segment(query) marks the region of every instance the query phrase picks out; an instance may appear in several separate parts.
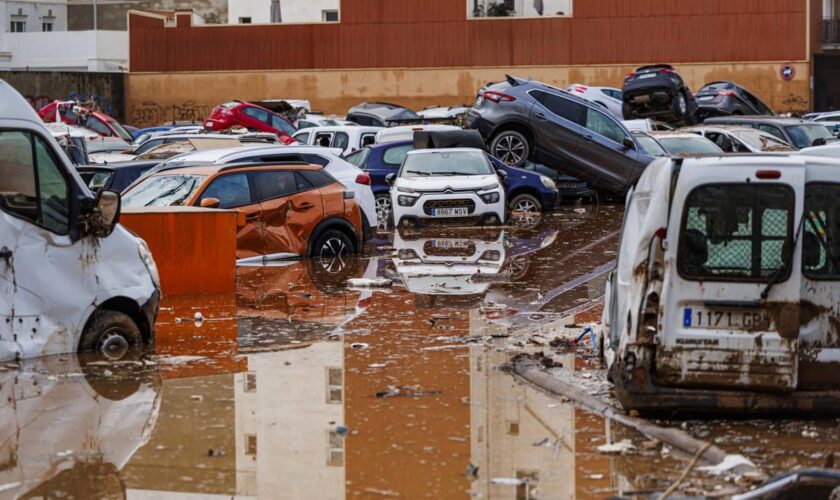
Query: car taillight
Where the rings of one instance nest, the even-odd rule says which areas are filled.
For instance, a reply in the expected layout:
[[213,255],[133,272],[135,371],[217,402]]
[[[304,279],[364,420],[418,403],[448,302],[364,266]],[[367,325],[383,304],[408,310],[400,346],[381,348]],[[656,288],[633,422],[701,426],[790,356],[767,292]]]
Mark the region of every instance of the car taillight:
[[580,93],[584,93],[588,91],[588,88],[584,86],[575,86],[573,89],[573,91]]
[[371,185],[371,179],[369,175],[363,173],[358,175],[355,180],[357,184],[367,185]]
[[631,79],[631,78],[635,77],[637,73],[635,72],[630,72],[632,73],[628,73],[625,77],[625,80]]
[[734,91],[728,90],[719,90],[717,95],[731,97],[736,97],[736,93]]
[[781,172],[777,170],[758,170],[756,173],[756,178],[760,179],[771,180],[779,179],[781,176]]
[[492,91],[486,91],[481,94],[484,98],[496,103],[505,102],[511,102],[516,100],[516,98],[512,96],[500,92]]
[[676,71],[672,69],[667,68],[663,68],[657,71],[660,73],[665,73],[676,74]]

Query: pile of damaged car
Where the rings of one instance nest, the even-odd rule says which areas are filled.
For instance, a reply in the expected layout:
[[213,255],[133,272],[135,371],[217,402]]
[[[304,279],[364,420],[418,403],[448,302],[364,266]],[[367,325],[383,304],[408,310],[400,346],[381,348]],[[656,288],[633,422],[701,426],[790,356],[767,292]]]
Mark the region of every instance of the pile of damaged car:
[[[362,84],[375,69],[344,71],[325,84],[323,70],[275,74],[254,61],[254,72],[227,72],[210,85],[195,84],[195,99],[174,105],[93,98],[33,98],[0,79],[0,436],[0,497],[19,498],[622,498],[840,499],[840,471],[836,470],[840,409],[840,236],[840,112],[792,110],[789,70],[769,82],[747,72],[710,70],[700,62],[585,67],[510,64],[512,69],[477,66],[454,77],[425,67],[421,81],[407,69],[390,70],[378,86]],[[524,2],[534,15],[520,24],[536,36],[548,11],[569,15],[571,2]],[[523,2],[473,2],[467,6],[474,17],[518,11]],[[180,11],[162,20],[173,36],[191,30]],[[231,3],[231,16],[265,30],[264,20]],[[323,44],[307,24],[290,23],[305,43]],[[159,74],[142,72],[125,76],[133,91]],[[471,31],[496,34],[498,20],[474,21]],[[334,30],[353,30],[360,20],[343,13]],[[247,26],[199,29],[207,37]],[[132,68],[145,47],[132,39]],[[318,17],[337,24],[331,9],[318,9]],[[192,83],[207,77],[172,73]],[[384,53],[372,69],[392,59]]]

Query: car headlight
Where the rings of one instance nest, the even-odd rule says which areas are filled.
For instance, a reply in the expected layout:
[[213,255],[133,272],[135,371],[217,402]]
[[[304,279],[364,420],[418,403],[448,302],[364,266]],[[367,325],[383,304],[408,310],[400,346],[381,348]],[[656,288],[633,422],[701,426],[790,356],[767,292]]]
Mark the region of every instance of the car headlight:
[[398,203],[400,206],[409,207],[413,206],[416,202],[418,198],[416,197],[411,196],[399,195],[398,198]]
[[501,255],[500,251],[496,250],[486,250],[481,256],[478,260],[498,261],[501,259]]
[[500,196],[499,192],[491,192],[493,193],[488,193],[480,195],[481,198],[485,203],[490,204],[496,203],[500,201]]
[[477,191],[484,191],[491,190],[499,188],[499,185],[495,183],[491,184],[489,184],[478,188]]
[[400,186],[401,187],[397,187],[397,191],[400,192],[411,193],[415,193],[416,191],[415,189],[410,187],[406,187]]
[[540,176],[540,180],[545,187],[549,189],[557,189],[556,183],[551,179],[545,176]]
[[138,250],[141,260],[147,268],[154,285],[158,288],[160,288],[160,278],[158,269],[151,252],[147,244],[142,238],[138,238]]

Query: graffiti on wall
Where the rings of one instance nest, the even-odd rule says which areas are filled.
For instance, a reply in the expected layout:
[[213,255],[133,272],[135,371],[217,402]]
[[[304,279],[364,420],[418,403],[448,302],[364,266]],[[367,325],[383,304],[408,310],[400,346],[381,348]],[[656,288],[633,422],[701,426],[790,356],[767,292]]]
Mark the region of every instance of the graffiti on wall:
[[170,122],[194,122],[200,124],[208,117],[211,111],[211,106],[199,103],[191,99],[180,104],[162,104],[152,101],[144,101],[139,107],[132,107],[129,114],[129,119],[131,124],[139,127],[159,125]]
[[798,116],[807,112],[809,107],[807,99],[799,95],[791,94],[781,102],[788,108],[784,111],[793,114],[794,116]]

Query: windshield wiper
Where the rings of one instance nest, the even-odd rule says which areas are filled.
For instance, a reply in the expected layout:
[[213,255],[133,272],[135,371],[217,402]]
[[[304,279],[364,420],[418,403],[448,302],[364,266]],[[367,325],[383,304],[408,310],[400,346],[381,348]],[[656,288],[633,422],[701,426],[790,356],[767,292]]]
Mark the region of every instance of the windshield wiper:
[[427,172],[411,170],[406,170],[406,173],[417,174],[426,176],[430,176],[431,174]]
[[183,187],[184,187],[189,180],[190,179],[186,179],[175,187],[153,198],[147,203],[143,206],[149,207],[156,201],[160,199],[171,195],[175,193]]
[[435,175],[448,176],[452,176],[471,175],[476,175],[478,174],[473,174],[458,172],[436,172]]

